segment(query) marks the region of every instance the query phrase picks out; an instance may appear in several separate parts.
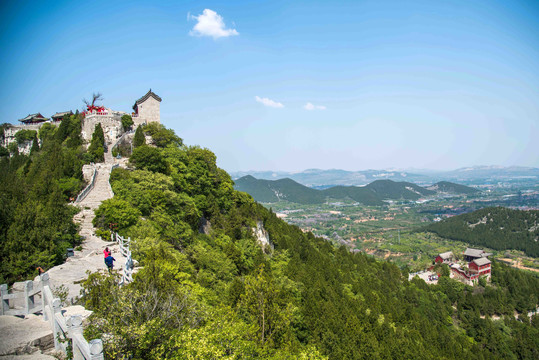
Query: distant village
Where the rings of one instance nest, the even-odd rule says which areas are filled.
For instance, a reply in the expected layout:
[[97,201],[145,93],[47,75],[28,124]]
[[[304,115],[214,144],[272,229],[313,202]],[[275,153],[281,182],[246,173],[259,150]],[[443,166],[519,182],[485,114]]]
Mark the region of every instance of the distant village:
[[436,264],[447,264],[450,270],[450,277],[472,286],[478,283],[480,278],[485,278],[486,282],[491,280],[491,261],[487,258],[492,254],[480,249],[467,248],[462,254],[462,256],[459,260],[451,251],[442,253],[437,255],[434,260],[435,264],[427,270],[416,273],[409,274],[409,280],[416,276],[421,278],[430,284],[437,283],[439,275],[434,269]]
[[[105,137],[106,143],[112,143],[122,135],[126,130],[122,126],[121,118],[125,115],[131,115],[135,127],[152,122],[156,122],[160,123],[160,103],[163,100],[150,89],[145,95],[135,101],[133,108],[133,112],[129,113],[110,109],[103,106],[87,106],[87,111],[82,112],[82,129],[81,134],[84,142],[89,142],[97,124],[101,124]],[[19,120],[19,125],[4,124],[4,128],[3,135],[0,139],[0,146],[7,148],[13,143],[17,142],[16,134],[22,130],[33,130],[37,131],[45,124],[59,125],[64,117],[74,115],[72,110],[56,112],[55,114],[48,118],[39,113],[30,114]],[[32,146],[32,139],[18,143],[18,152],[25,155],[29,154]]]

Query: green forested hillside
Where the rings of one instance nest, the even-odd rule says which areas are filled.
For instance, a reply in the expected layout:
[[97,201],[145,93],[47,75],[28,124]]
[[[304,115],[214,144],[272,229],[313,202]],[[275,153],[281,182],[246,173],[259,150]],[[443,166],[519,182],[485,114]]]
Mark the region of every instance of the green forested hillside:
[[347,186],[335,186],[321,191],[326,197],[334,199],[350,199],[365,205],[380,206],[385,204],[380,197],[375,193],[371,190],[365,187]]
[[264,202],[276,202],[282,200],[304,204],[309,204],[324,203],[325,197],[321,191],[304,186],[288,178],[276,180],[266,180],[256,179],[249,174],[235,181],[235,187],[240,191],[246,192],[252,195],[257,201]]
[[[285,223],[246,194],[235,190],[228,174],[216,166],[214,154],[209,150],[164,141],[156,149],[143,145],[136,148],[131,161],[135,170],[115,169],[111,177],[115,198],[105,201],[97,212],[96,224],[105,228],[111,221],[118,224],[120,233],[133,239],[134,258],[143,266],[136,274],[134,282],[119,288],[113,275],[92,274],[85,284],[84,304],[94,312],[85,336],[103,338],[108,358],[159,359],[430,359],[498,359],[502,358],[533,359],[539,355],[539,317],[523,322],[514,319],[513,310],[526,311],[538,306],[539,278],[495,263],[493,280],[496,285],[477,292],[451,279],[443,279],[439,285],[429,287],[421,279],[408,282],[397,266],[359,253],[352,253]],[[274,248],[260,246],[252,231],[260,221],[268,232]],[[494,314],[509,314],[503,320],[494,322],[479,316]],[[211,230],[200,234],[199,227],[201,217],[211,224]]]
[[436,193],[414,184],[406,182],[396,182],[389,180],[378,180],[364,187],[348,186],[337,186],[322,190],[318,190],[307,187],[287,178],[278,180],[263,180],[247,175],[235,181],[235,189],[241,191],[249,193],[256,200],[262,202],[276,202],[282,200],[303,204],[316,204],[325,202],[329,199],[338,200],[343,200],[347,199],[359,202],[365,205],[373,205],[378,206],[384,204],[383,200],[416,200],[423,196],[432,195]]
[[406,182],[395,182],[391,180],[377,180],[365,186],[366,188],[372,190],[380,199],[393,199],[397,200],[401,199],[408,200],[416,200],[423,196],[434,195],[435,192],[424,188],[412,183]]
[[489,207],[469,213],[456,216],[427,226],[426,229],[439,235],[446,238],[462,241],[474,245],[483,246],[498,250],[514,249],[523,251],[528,255],[534,257],[539,257],[539,211],[535,210],[526,211],[516,210],[500,207]]
[[38,137],[43,141],[39,149],[36,137],[30,156],[24,156],[17,153],[15,146],[10,158],[8,151],[0,155],[0,283],[24,280],[37,274],[36,267],[48,268],[64,261],[67,248],[72,247],[80,242],[76,227],[72,220],[73,215],[79,211],[67,205],[69,197],[73,197],[81,190],[83,185],[81,168],[88,155],[81,147],[81,119],[74,115],[64,119],[58,127],[46,124],[41,127]]
[[473,194],[479,192],[479,190],[471,187],[446,181],[441,181],[431,186],[427,187],[427,189],[439,192],[454,194]]

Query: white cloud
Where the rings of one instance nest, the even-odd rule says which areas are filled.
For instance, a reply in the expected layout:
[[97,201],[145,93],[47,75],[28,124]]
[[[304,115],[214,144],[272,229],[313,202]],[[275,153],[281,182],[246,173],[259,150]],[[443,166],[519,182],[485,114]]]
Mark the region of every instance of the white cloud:
[[189,34],[192,36],[209,36],[215,39],[223,37],[235,36],[240,34],[234,29],[229,29],[225,28],[225,25],[222,17],[214,11],[209,9],[204,9],[202,14],[197,16],[188,14],[188,19],[193,19],[197,20],[197,22]]
[[278,102],[275,101],[268,98],[260,98],[259,96],[255,96],[255,100],[260,103],[261,103],[266,106],[276,108],[283,108],[284,106],[282,103]]
[[309,111],[316,110],[326,110],[326,106],[320,105],[315,105],[309,102],[304,105],[304,109]]

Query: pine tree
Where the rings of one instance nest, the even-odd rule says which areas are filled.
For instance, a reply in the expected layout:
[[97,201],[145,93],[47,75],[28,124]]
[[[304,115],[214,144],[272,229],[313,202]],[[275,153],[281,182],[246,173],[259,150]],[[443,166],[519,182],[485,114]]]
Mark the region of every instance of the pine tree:
[[95,126],[94,132],[92,136],[91,143],[88,149],[88,152],[91,156],[94,162],[100,162],[104,161],[104,133],[102,127],[100,123]]
[[133,143],[135,148],[146,144],[144,133],[141,126],[138,126],[135,132]]

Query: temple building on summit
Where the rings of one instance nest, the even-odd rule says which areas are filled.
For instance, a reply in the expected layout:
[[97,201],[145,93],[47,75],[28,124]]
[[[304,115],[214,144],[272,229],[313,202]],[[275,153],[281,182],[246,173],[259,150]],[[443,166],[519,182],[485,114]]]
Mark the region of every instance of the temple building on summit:
[[48,119],[44,117],[41,113],[37,113],[33,114],[30,114],[24,118],[19,120],[19,121],[25,125],[28,125],[42,123],[48,120]]
[[[87,110],[81,113],[81,135],[85,144],[89,144],[96,125],[100,124],[104,132],[105,140],[108,145],[112,145],[118,141],[120,137],[129,135],[128,129],[123,129],[121,117],[130,114],[126,112],[113,110],[104,106],[92,104],[91,106],[87,106]],[[15,134],[22,130],[33,130],[38,131],[43,124],[48,123],[57,126],[65,116],[73,116],[73,111],[68,111],[58,112],[51,116],[50,120],[45,117],[40,113],[30,114],[19,120],[20,125],[10,125],[6,126],[0,138],[0,146],[7,147],[16,140]],[[135,101],[131,115],[134,123],[132,130],[139,126],[153,122],[160,123],[160,104],[162,99],[150,89],[145,95]],[[19,144],[19,153],[28,154],[32,144],[30,140],[23,144]]]
[[51,120],[57,122],[61,121],[66,115],[69,116],[73,115],[73,113],[70,109],[69,111],[59,112],[58,112],[51,116]]
[[132,115],[133,120],[136,126],[140,125],[145,123],[156,122],[160,123],[160,102],[163,100],[150,89],[144,96],[137,100],[133,106],[134,111]]

